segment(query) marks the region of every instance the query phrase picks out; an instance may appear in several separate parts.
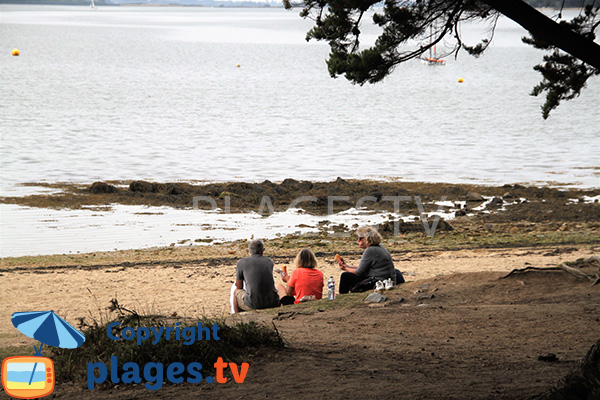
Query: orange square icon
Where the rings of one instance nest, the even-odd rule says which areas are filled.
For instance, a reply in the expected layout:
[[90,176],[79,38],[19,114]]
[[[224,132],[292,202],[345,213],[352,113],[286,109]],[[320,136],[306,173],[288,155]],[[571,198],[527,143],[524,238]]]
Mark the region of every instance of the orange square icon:
[[2,363],[1,373],[2,385],[6,394],[12,397],[22,399],[32,399],[46,396],[53,391],[55,383],[55,374],[53,361],[49,358],[37,356],[15,356],[5,358]]

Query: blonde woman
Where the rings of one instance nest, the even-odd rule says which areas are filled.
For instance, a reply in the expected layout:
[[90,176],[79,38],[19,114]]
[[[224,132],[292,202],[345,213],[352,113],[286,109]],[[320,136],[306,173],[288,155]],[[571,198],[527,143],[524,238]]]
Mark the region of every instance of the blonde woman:
[[[373,289],[377,281],[384,281],[391,278],[394,285],[405,281],[400,271],[396,270],[390,253],[380,245],[383,237],[373,228],[368,226],[359,228],[356,233],[358,237],[357,242],[360,248],[364,250],[361,260],[358,266],[354,266],[347,264],[341,257],[338,261],[338,266],[344,271],[340,276],[339,293],[343,294],[352,291],[363,291]],[[354,289],[357,285],[360,285],[360,289]]]
[[317,300],[322,299],[323,285],[323,274],[320,270],[316,269],[317,265],[317,261],[315,255],[312,250],[305,248],[299,252],[295,259],[294,263],[296,267],[290,275],[283,275],[282,279],[288,286],[280,284],[276,285],[281,301],[282,305],[287,304],[291,304],[291,299],[294,298],[294,304],[300,303],[303,298],[308,299],[313,297]]

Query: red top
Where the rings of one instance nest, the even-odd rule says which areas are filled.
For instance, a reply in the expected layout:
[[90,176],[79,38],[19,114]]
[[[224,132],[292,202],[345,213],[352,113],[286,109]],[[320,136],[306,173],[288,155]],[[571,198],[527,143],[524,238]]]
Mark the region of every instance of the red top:
[[317,300],[322,299],[322,292],[324,284],[323,279],[323,273],[315,268],[304,268],[296,268],[292,273],[290,278],[287,283],[290,287],[294,288],[295,304],[300,303],[300,299],[307,295],[314,295]]

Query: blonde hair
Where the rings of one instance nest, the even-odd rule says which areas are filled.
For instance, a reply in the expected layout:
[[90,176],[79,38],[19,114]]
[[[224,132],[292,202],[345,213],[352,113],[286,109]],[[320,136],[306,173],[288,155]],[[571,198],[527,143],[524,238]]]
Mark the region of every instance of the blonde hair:
[[296,267],[307,268],[316,268],[317,264],[316,256],[311,249],[305,248],[300,251],[297,255],[294,262]]
[[365,237],[365,239],[369,245],[369,246],[374,245],[378,245],[380,244],[382,240],[382,236],[378,233],[376,229],[370,226],[364,226],[366,227],[362,227],[358,228],[356,232],[359,237]]

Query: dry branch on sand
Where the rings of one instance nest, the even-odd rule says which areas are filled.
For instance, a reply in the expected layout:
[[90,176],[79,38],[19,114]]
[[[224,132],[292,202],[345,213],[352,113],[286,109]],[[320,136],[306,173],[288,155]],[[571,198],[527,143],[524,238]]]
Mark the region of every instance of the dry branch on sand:
[[[593,285],[600,283],[600,256],[591,256],[593,257],[579,259],[574,262],[564,262],[559,264],[555,267],[549,267],[545,268],[537,267],[528,267],[520,269],[513,269],[510,273],[500,279],[507,278],[517,274],[525,273],[531,271],[563,271],[579,279],[594,281]],[[573,267],[575,266],[579,268],[588,267],[598,265],[598,270],[595,276]]]

